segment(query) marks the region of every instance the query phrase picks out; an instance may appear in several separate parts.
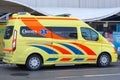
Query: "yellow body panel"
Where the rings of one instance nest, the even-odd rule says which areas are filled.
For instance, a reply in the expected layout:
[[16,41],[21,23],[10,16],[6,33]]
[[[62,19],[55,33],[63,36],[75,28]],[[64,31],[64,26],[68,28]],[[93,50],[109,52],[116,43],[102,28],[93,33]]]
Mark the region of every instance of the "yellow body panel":
[[[96,64],[97,60],[99,55],[103,53],[108,53],[111,57],[111,62],[116,62],[117,60],[117,54],[112,44],[109,42],[103,37],[95,30],[88,25],[82,21],[75,18],[63,17],[52,17],[42,16],[22,15],[14,15],[13,17],[9,19],[7,26],[12,26],[14,27],[13,32],[10,38],[8,39],[4,39],[5,45],[4,51],[5,55],[4,59],[3,60],[4,62],[14,64],[25,64],[28,57],[33,54],[39,54],[43,59],[43,65],[62,64],[85,64],[87,63],[92,64]],[[77,35],[72,34],[71,33],[72,37],[78,36],[77,37],[76,39],[70,39],[64,38],[55,34],[63,34],[59,32],[54,33],[51,30],[57,27],[64,28],[68,27],[69,28],[75,28],[77,32]],[[98,34],[98,39],[97,41],[85,40],[82,36],[80,29],[82,27],[90,29],[94,31],[95,31],[96,34]],[[11,49],[13,48],[14,36],[14,31],[17,31],[16,37],[15,42],[16,40],[16,48],[15,50]],[[40,37],[36,37],[33,35],[31,35],[32,34],[37,34],[37,36],[42,36]],[[30,36],[29,34],[27,33],[30,33]]]
[[3,41],[5,29],[5,23],[0,23],[0,61],[2,59],[4,55],[3,52]]

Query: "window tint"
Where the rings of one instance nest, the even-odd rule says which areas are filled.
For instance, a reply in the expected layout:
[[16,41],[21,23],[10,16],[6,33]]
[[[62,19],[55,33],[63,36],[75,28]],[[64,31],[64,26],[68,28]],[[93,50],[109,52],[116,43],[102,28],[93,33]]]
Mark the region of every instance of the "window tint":
[[4,39],[10,39],[11,35],[12,37],[13,29],[15,27],[11,26],[7,26],[6,29],[4,37]]
[[87,40],[97,41],[98,39],[98,34],[94,31],[92,29],[86,28],[81,28],[81,33],[83,38]]
[[20,34],[25,37],[44,37],[40,35],[39,35],[34,31],[25,26],[24,27],[20,27]]
[[74,27],[46,27],[54,33],[64,38],[71,39],[77,39],[77,29]]

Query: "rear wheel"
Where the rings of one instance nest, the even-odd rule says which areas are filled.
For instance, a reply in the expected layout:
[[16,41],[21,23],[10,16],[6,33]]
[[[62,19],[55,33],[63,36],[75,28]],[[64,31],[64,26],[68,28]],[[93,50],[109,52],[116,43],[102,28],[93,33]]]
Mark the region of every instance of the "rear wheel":
[[26,62],[26,68],[29,70],[36,71],[34,70],[39,70],[42,66],[42,60],[40,56],[35,54],[30,56],[29,56]]
[[105,67],[109,66],[111,62],[111,58],[109,54],[105,53],[102,54],[98,57],[97,64],[99,67]]

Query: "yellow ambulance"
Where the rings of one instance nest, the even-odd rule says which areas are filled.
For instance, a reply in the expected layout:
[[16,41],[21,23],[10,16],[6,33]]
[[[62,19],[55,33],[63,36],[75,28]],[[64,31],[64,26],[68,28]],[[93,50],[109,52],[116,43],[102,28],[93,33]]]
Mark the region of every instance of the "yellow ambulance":
[[19,14],[14,14],[9,20],[7,26],[4,38],[4,49],[5,56],[3,60],[5,63],[14,64],[15,64],[20,67],[25,67],[29,70],[38,70],[43,66],[47,65],[76,64],[96,64],[99,66],[104,67],[109,66],[111,62],[116,62],[118,56],[115,49],[114,45],[108,41],[101,35],[98,32],[82,21],[78,19],[74,18],[67,17],[49,16],[35,16],[28,13],[17,13]]

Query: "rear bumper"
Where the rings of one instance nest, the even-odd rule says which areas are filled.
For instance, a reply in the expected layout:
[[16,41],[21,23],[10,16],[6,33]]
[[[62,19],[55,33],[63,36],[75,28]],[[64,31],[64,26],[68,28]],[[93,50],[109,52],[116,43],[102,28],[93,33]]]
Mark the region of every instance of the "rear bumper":
[[5,49],[4,47],[3,51],[4,53],[3,62],[7,63],[11,63],[12,61],[12,50],[10,49]]
[[12,53],[5,53],[5,56],[3,58],[3,62],[12,64],[13,62],[13,60]]
[[3,59],[4,64],[5,63],[12,64],[25,64],[25,60],[24,62],[23,59],[19,58],[19,56],[15,56],[14,53],[5,53],[5,55]]

